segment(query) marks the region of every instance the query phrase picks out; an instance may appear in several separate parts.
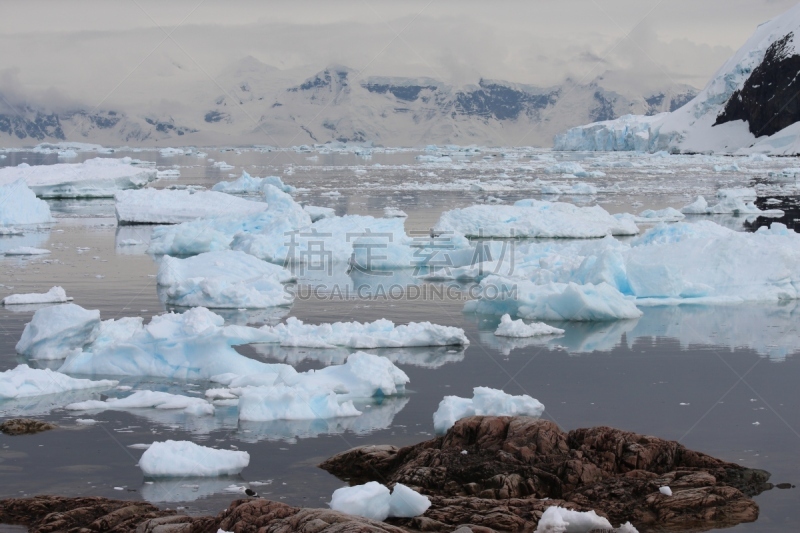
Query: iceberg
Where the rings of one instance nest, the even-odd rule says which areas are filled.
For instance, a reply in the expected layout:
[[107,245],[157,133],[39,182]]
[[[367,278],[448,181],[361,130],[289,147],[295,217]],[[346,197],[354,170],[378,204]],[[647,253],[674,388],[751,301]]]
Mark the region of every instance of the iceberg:
[[2,207],[0,211],[0,227],[45,224],[54,223],[49,206],[46,202],[36,197],[35,193],[28,187],[23,179],[19,179],[9,183],[0,183],[0,200]]
[[155,442],[144,452],[138,464],[146,477],[215,477],[238,474],[249,464],[250,458],[248,452],[240,451],[215,449],[198,445],[188,441],[176,441],[168,440],[164,442]]
[[660,210],[646,210],[642,212],[635,218],[635,222],[640,223],[677,222],[685,218],[685,214],[671,207],[668,207]]
[[184,259],[164,256],[161,261],[156,282],[163,287],[167,303],[185,307],[195,307],[245,309],[265,308],[291,305],[294,296],[284,288],[283,283],[295,280],[293,274],[284,268],[261,260],[248,254],[238,251],[224,250],[226,251],[208,252]]
[[68,393],[74,391],[95,389],[104,390],[115,387],[119,382],[111,380],[100,380],[94,381],[86,379],[76,379],[49,369],[34,369],[25,364],[21,364],[14,368],[0,373],[0,400],[11,400],[21,398]]
[[212,187],[212,191],[234,194],[259,193],[263,193],[264,189],[266,185],[271,185],[286,193],[292,193],[296,191],[295,187],[284,184],[280,177],[276,176],[268,176],[263,178],[253,177],[245,171],[243,171],[241,177],[236,180],[231,182],[225,181],[221,181],[217,183]]
[[565,330],[553,327],[543,323],[539,323],[527,324],[521,320],[512,320],[509,314],[504,314],[501,318],[501,322],[494,334],[497,336],[507,337],[522,338],[544,336],[561,335],[565,333]]
[[213,405],[201,398],[197,398],[157,391],[141,390],[134,393],[124,398],[110,398],[104,401],[96,400],[90,400],[66,405],[65,409],[69,410],[82,411],[124,410],[150,408],[170,410],[181,410],[190,415],[199,416],[213,415],[215,410]]
[[317,206],[305,205],[303,209],[310,217],[312,222],[316,222],[325,218],[333,218],[336,216],[334,208],[321,207]]
[[81,163],[30,166],[24,163],[15,167],[7,167],[0,169],[0,186],[11,184],[22,179],[37,197],[45,198],[113,197],[119,190],[140,188],[157,178],[157,170],[132,165],[129,157],[119,159],[111,158],[94,158]]
[[460,419],[472,416],[526,416],[537,417],[541,416],[545,408],[539,401],[527,395],[513,396],[508,394],[501,390],[484,387],[474,387],[472,399],[453,396],[447,396],[441,401],[437,410],[433,415],[434,429],[439,434],[444,434]]
[[[560,507],[554,506],[546,509],[542,515],[538,523],[537,528],[534,533],[589,533],[593,531],[616,531],[607,519],[599,516],[595,511],[580,512]],[[630,533],[636,529],[626,529]]]
[[46,293],[37,293],[15,294],[4,297],[0,302],[4,305],[19,305],[40,304],[63,303],[73,300],[67,296],[63,288],[59,286],[54,286]]
[[778,209],[762,210],[755,206],[754,201],[747,201],[740,196],[732,196],[725,196],[720,202],[713,206],[709,206],[707,200],[702,196],[698,196],[695,201],[681,209],[682,214],[700,215],[723,214],[745,215],[756,214],[760,216],[776,217],[780,217],[784,216],[784,211]]
[[615,218],[600,206],[580,207],[571,204],[530,199],[517,201],[513,206],[490,206],[480,205],[448,211],[442,214],[435,227],[436,232],[455,232],[470,237],[531,238],[601,238],[610,235],[635,235],[640,232],[631,220]]
[[94,339],[96,329],[100,324],[100,314],[98,310],[91,311],[74,304],[68,304],[46,307],[35,312],[31,320],[25,327],[16,347],[16,352],[34,359],[63,359],[74,353],[80,353],[83,347]]
[[284,385],[277,385],[269,387],[248,387],[244,389],[239,397],[239,419],[247,421],[300,420],[309,420],[359,416],[363,413],[358,411],[350,400],[339,403],[336,392],[330,391],[310,391]]
[[121,191],[115,194],[115,210],[117,219],[120,224],[177,224],[203,217],[211,217],[236,213],[243,216],[255,214],[265,211],[270,207],[265,203],[252,201],[213,191],[163,190],[147,188],[141,190]]
[[422,515],[431,505],[430,500],[412,489],[402,484],[397,483],[390,495],[389,488],[375,481],[366,484],[340,488],[334,491],[329,505],[333,510],[352,515],[365,517],[373,520],[382,521],[389,517],[410,518]]

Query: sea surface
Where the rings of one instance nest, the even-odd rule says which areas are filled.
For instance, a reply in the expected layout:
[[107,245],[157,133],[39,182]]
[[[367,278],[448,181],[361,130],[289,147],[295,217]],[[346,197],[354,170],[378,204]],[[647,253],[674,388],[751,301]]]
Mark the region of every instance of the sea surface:
[[[800,484],[800,302],[719,306],[647,307],[639,320],[604,323],[552,324],[567,330],[563,338],[507,340],[493,335],[499,319],[464,314],[462,297],[351,299],[324,296],[297,299],[291,308],[272,312],[236,311],[221,313],[230,324],[265,324],[293,316],[312,323],[388,318],[398,323],[426,321],[463,328],[472,342],[466,349],[444,348],[372,350],[393,360],[410,378],[407,396],[357,404],[366,415],[352,420],[239,424],[234,407],[218,407],[216,416],[199,418],[157,409],[86,414],[61,410],[64,398],[37,398],[0,404],[0,417],[33,416],[59,424],[60,430],[19,437],[0,436],[0,498],[40,494],[140,499],[197,514],[220,512],[248,486],[267,498],[304,506],[324,506],[342,482],[315,466],[337,452],[367,444],[411,445],[434,437],[432,415],[445,395],[471,396],[473,386],[486,386],[535,397],[547,407],[544,416],[566,429],[605,425],[679,441],[686,446],[735,463],[772,472],[773,483]],[[445,210],[480,203],[504,203],[535,196],[536,179],[561,184],[590,183],[599,190],[593,195],[561,195],[560,200],[586,205],[598,204],[613,213],[686,206],[698,194],[713,196],[718,189],[766,184],[772,193],[758,200],[788,211],[781,222],[795,228],[798,202],[796,180],[774,176],[800,163],[792,158],[755,162],[739,159],[739,171],[714,170],[735,160],[702,156],[655,157],[638,154],[563,154],[540,150],[490,149],[467,155],[440,150],[432,154],[452,161],[420,161],[433,152],[374,150],[368,154],[204,148],[205,155],[162,156],[158,151],[118,151],[101,157],[129,157],[154,162],[159,170],[178,169],[181,177],[159,179],[153,187],[209,186],[247,171],[254,176],[277,175],[300,190],[293,196],[303,203],[334,208],[337,214],[381,215],[387,205],[407,212],[407,230],[427,231]],[[117,226],[112,199],[49,201],[57,222],[47,231],[0,239],[0,251],[23,244],[52,250],[45,258],[0,257],[0,294],[43,292],[58,284],[82,307],[100,310],[102,319],[137,316],[148,318],[168,311],[156,289],[157,259],[146,254],[146,246],[120,246],[125,239],[148,241],[152,226]],[[239,477],[146,481],[137,465],[143,451],[130,446],[164,439],[189,440],[203,445],[248,451],[252,461]],[[768,491],[755,498],[762,509],[758,522],[732,528],[738,532],[795,531],[800,520],[800,491],[793,489]],[[291,363],[300,371],[343,362],[350,351],[244,346],[236,350],[258,360]],[[27,362],[13,348],[36,308],[15,310],[0,307],[0,372]],[[122,377],[121,385],[201,396],[211,383]],[[98,154],[84,153],[65,161],[54,153],[8,151],[0,166],[82,161]],[[542,170],[564,160],[577,161],[588,170],[601,170],[605,177],[569,178]],[[752,231],[775,220],[756,217],[714,216],[716,222],[741,231]],[[223,160],[235,168],[221,170],[213,164]],[[77,422],[84,417],[97,421],[90,426]],[[301,277],[300,284],[318,283]]]

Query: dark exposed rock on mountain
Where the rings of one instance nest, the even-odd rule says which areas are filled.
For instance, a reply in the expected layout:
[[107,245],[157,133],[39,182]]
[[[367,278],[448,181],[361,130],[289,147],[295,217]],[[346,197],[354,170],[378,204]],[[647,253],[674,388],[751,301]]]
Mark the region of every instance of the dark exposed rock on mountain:
[[794,33],[789,33],[783,38],[770,45],[763,60],[753,71],[742,88],[734,92],[717,119],[715,125],[742,119],[748,123],[750,132],[757,137],[772,135],[800,120],[800,55],[794,53]]

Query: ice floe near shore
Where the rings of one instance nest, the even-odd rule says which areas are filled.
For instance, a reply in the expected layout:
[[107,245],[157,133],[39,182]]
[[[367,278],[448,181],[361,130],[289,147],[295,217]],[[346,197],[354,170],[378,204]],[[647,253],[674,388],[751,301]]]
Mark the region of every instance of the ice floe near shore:
[[285,268],[261,260],[251,255],[238,251],[227,250],[215,252],[208,252],[184,259],[164,256],[161,260],[157,277],[158,284],[164,288],[163,292],[167,302],[178,306],[191,307],[246,309],[265,308],[291,305],[294,296],[282,285],[293,280],[294,276]]
[[388,488],[381,484],[373,481],[365,484],[337,489],[332,495],[330,505],[333,510],[352,515],[365,517],[373,520],[382,521],[389,517],[410,518],[422,515],[431,505],[429,498],[398,482],[391,493]]
[[0,199],[2,203],[0,210],[0,227],[17,226],[25,226],[54,223],[48,203],[36,197],[35,193],[28,187],[23,179],[18,179],[7,183],[0,183]]
[[437,410],[433,415],[434,429],[439,434],[443,434],[460,419],[471,416],[526,416],[537,417],[541,416],[545,408],[539,401],[527,395],[516,396],[510,395],[501,390],[484,387],[474,387],[473,392],[473,398],[463,398],[455,396],[447,396],[441,401]]
[[131,165],[131,158],[95,158],[76,164],[63,164],[30,166],[24,163],[15,167],[7,167],[0,169],[0,186],[11,184],[22,179],[39,198],[62,198],[113,197],[119,190],[140,188],[158,177],[155,169]]
[[168,440],[164,442],[155,442],[144,452],[138,464],[146,477],[215,477],[238,474],[249,465],[250,457],[247,452],[241,451],[215,449],[198,445],[188,441],[176,441]]
[[614,217],[600,206],[580,207],[567,203],[532,200],[519,200],[512,206],[476,206],[444,212],[435,227],[438,232],[455,232],[469,237],[586,238],[600,238],[610,235],[635,235],[640,232],[633,221]]
[[100,390],[109,389],[117,385],[119,381],[109,380],[100,380],[94,381],[86,379],[76,379],[49,369],[34,369],[25,364],[21,364],[14,368],[0,373],[0,400],[10,400],[14,399],[65,393],[75,391],[94,389]]
[[252,201],[218,192],[210,191],[162,190],[148,188],[134,191],[121,191],[115,194],[115,210],[117,219],[120,224],[176,224],[204,217],[220,216],[234,213],[245,216],[266,211],[269,207],[266,203]]

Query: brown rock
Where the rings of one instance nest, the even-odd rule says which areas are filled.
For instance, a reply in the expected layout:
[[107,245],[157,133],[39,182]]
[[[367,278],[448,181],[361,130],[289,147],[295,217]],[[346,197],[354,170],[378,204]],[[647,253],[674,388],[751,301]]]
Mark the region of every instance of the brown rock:
[[14,436],[30,434],[34,434],[54,429],[58,426],[49,423],[32,419],[18,418],[16,419],[9,419],[0,424],[0,432],[5,434]]
[[[376,480],[388,485],[402,483],[433,497],[432,505],[424,517],[437,521],[442,531],[468,523],[505,531],[529,531],[547,507],[567,502],[577,510],[595,510],[617,524],[630,521],[639,529],[702,530],[754,521],[758,516],[758,506],[750,497],[763,491],[770,474],[750,469],[689,450],[679,443],[605,427],[564,432],[551,422],[525,417],[471,417],[459,421],[444,436],[416,445],[400,448],[374,446],[354,449],[330,458],[319,466],[354,484]],[[673,489],[673,497],[661,495],[658,489],[666,484]]]

